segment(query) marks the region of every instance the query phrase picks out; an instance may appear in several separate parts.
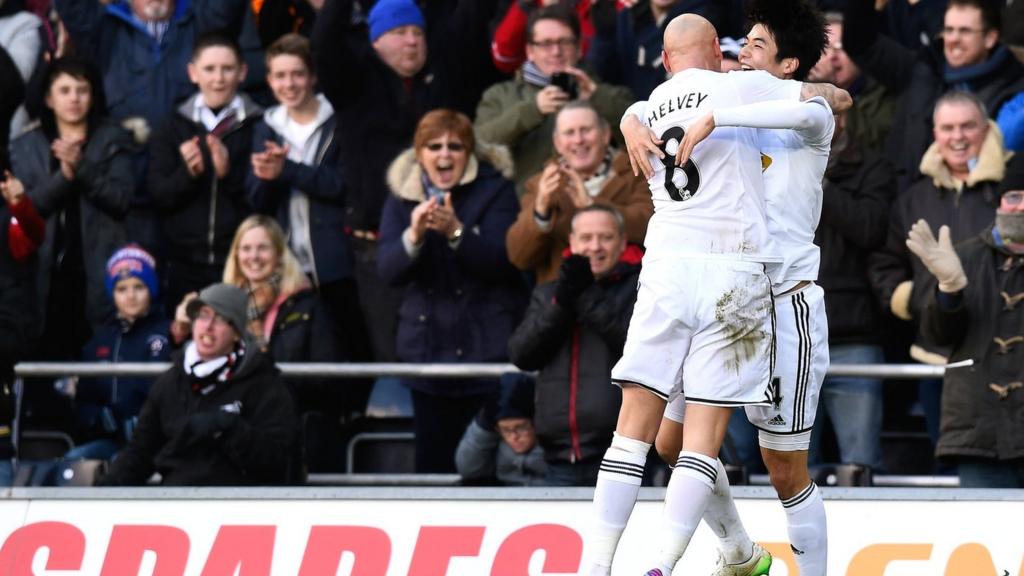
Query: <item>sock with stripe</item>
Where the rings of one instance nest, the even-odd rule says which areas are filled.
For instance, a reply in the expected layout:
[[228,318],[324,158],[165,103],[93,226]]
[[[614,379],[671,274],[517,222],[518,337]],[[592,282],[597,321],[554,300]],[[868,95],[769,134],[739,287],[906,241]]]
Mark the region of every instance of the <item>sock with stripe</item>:
[[659,533],[661,542],[658,568],[663,576],[671,576],[672,571],[686,549],[692,536],[700,521],[715,485],[718,472],[716,459],[699,453],[683,450],[680,454],[672,473],[667,489],[661,529]]
[[753,550],[753,543],[746,531],[741,521],[732,496],[727,474],[721,461],[716,459],[717,469],[717,474],[714,488],[708,500],[703,519],[718,537],[720,542],[720,549],[727,564],[735,564],[745,562],[750,558]]
[[787,516],[788,533],[798,568],[801,576],[825,576],[827,565],[827,527],[825,511],[820,491],[812,481],[807,487],[791,498],[781,501]]
[[651,444],[616,434],[601,463],[594,493],[595,524],[592,531],[590,551],[592,565],[591,576],[603,576],[609,574],[616,547],[635,504],[642,479],[646,460]]

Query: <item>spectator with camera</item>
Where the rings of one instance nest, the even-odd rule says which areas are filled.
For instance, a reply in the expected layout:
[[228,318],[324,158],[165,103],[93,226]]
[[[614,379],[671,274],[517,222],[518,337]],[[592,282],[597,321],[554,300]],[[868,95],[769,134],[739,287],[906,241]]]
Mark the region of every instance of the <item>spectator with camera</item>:
[[108,474],[99,479],[99,485],[142,485],[158,471],[164,485],[181,486],[222,485],[268,485],[285,483],[289,476],[296,425],[292,399],[270,357],[262,352],[247,334],[248,299],[243,289],[225,284],[215,284],[205,288],[186,306],[192,322],[191,341],[172,358],[172,367],[156,380],[141,411],[137,428],[130,443],[113,462]]
[[627,244],[625,220],[615,208],[602,204],[595,204],[577,210],[571,220],[568,255],[560,265],[557,279],[538,285],[534,290],[525,318],[509,339],[509,356],[520,369],[538,371],[534,423],[547,463],[547,484],[565,486],[594,486],[605,450],[611,441],[621,400],[621,390],[610,383],[610,370],[621,355],[636,295],[642,252],[637,246]]
[[653,213],[653,205],[646,182],[632,174],[628,155],[611,147],[611,130],[607,122],[589,102],[575,101],[569,103],[556,113],[553,143],[557,157],[546,164],[541,172],[532,176],[526,183],[526,192],[521,198],[519,216],[508,232],[506,242],[511,262],[521,270],[534,273],[538,284],[556,280],[565,249],[569,246],[571,221],[575,210],[599,203],[615,207],[624,219],[627,242],[643,243],[648,221]]
[[517,188],[521,191],[526,179],[540,171],[553,154],[552,135],[555,123],[555,113],[570,101],[578,99],[589,101],[605,121],[617,123],[626,107],[634,100],[628,89],[597,82],[592,76],[578,66],[581,57],[580,25],[574,14],[560,5],[538,8],[529,15],[526,38],[526,61],[513,79],[495,85],[485,91],[477,108],[475,128],[480,139],[509,147],[513,155]]

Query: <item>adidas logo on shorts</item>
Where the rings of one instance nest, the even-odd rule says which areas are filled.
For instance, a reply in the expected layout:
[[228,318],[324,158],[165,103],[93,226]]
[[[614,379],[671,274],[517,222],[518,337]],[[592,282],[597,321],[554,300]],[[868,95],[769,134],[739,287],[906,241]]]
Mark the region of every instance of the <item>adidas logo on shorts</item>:
[[767,424],[770,425],[785,426],[786,422],[780,414],[770,419]]

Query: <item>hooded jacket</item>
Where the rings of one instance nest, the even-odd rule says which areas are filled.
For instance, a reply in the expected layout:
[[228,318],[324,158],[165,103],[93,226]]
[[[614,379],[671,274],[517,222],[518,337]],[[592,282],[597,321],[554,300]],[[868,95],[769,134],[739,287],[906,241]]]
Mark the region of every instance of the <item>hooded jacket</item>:
[[[410,223],[412,209],[427,198],[423,185],[423,174],[412,148],[399,156],[388,171],[388,180],[392,193],[385,205],[378,256],[378,269],[382,278],[404,291],[399,311],[396,347],[400,360],[406,362],[499,362],[507,360],[506,341],[521,317],[527,296],[524,282],[518,271],[508,262],[504,237],[518,210],[513,185],[507,178],[511,165],[505,149],[488,147],[478,142],[476,154],[470,156],[462,179],[450,192],[456,214],[465,229],[455,250],[440,234],[428,232],[416,258],[409,257],[401,237]],[[447,381],[410,380],[405,384],[422,392],[456,396],[490,392],[497,386],[493,380],[469,380]]]
[[[155,471],[161,474],[163,484],[172,486],[233,485],[265,485],[282,484],[286,481],[297,427],[291,395],[281,381],[277,369],[270,358],[250,344],[237,371],[207,395],[192,390],[192,378],[183,370],[184,350],[174,354],[171,368],[156,380],[142,409],[133,439],[113,462],[108,474],[100,479],[101,485],[142,485]],[[226,406],[237,413],[240,418],[231,428],[214,437],[196,437],[189,425],[189,417],[199,413],[223,411]]]
[[600,456],[607,449],[614,431],[621,402],[621,389],[609,383],[611,369],[621,356],[636,296],[642,255],[641,248],[629,244],[611,274],[599,280],[581,294],[574,310],[567,310],[553,300],[558,281],[539,285],[534,289],[530,304],[523,321],[508,340],[509,357],[522,370],[537,370],[534,424],[547,461],[574,462]]
[[1024,322],[1024,256],[1011,253],[995,245],[991,227],[955,247],[968,280],[959,305],[949,309],[939,306],[935,288],[928,293],[922,325],[924,335],[938,344],[951,348],[950,362],[974,359],[973,366],[947,369],[944,380],[939,439],[935,454],[940,457],[976,457],[1004,460],[1024,458]]
[[36,280],[36,297],[38,326],[44,326],[50,290],[50,282],[58,256],[55,252],[58,221],[71,207],[69,203],[76,202],[81,237],[68,241],[80,243],[86,284],[86,313],[89,321],[95,328],[113,316],[113,307],[105,286],[106,261],[112,253],[127,243],[123,220],[127,212],[134,185],[130,153],[133,143],[128,132],[113,124],[101,124],[91,130],[75,172],[75,179],[69,182],[54,162],[50,139],[41,128],[34,128],[11,143],[11,161],[14,173],[23,183],[27,194],[41,216],[47,220],[45,240],[39,250]]
[[[317,127],[311,139],[315,138],[317,143],[309,162],[296,162],[286,158],[281,174],[276,180],[268,181],[257,178],[249,167],[246,184],[248,198],[254,210],[273,216],[289,234],[307,234],[313,252],[315,285],[319,285],[352,277],[354,266],[350,247],[345,233],[344,208],[346,193],[337,132],[337,121],[330,103],[321,95],[316,123]],[[287,112],[285,106],[276,106],[267,110],[253,129],[252,153],[262,153],[268,140],[283,146]],[[289,211],[292,195],[302,193],[308,200],[308,231],[290,230],[291,219]]]
[[[251,164],[251,147],[253,139],[253,128],[264,110],[241,93],[242,107],[236,116],[237,124],[222,135],[221,140],[228,151],[230,167],[225,178],[216,178],[210,151],[205,140],[208,130],[195,117],[195,101],[202,96],[197,93],[181,104],[153,137],[151,143],[151,155],[147,183],[154,206],[162,212],[166,260],[187,264],[223,265],[237,227],[250,212],[245,190],[245,180]],[[205,170],[193,179],[179,151],[180,144],[198,136]]]
[[[869,273],[873,287],[882,307],[889,310],[898,318],[919,323],[927,297],[935,287],[935,279],[919,259],[906,248],[906,239],[911,226],[920,219],[925,219],[935,233],[943,225],[949,225],[954,244],[974,236],[992,223],[999,200],[998,183],[1003,179],[1008,163],[1024,162],[1024,157],[1016,157],[1004,151],[1001,136],[993,121],[989,121],[989,131],[981,149],[977,166],[971,171],[966,182],[954,180],[939,153],[937,144],[933,144],[920,161],[920,171],[927,176],[899,195],[891,210],[889,228],[885,245],[869,257]],[[944,364],[949,350],[918,338],[910,353],[912,357],[924,363]]]

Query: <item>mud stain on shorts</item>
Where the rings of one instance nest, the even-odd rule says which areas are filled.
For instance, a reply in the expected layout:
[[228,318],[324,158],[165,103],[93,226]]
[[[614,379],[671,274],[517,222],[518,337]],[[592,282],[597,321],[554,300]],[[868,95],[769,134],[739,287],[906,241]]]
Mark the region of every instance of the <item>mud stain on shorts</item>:
[[752,294],[747,288],[738,287],[728,290],[715,303],[715,319],[722,327],[723,339],[729,346],[732,351],[732,357],[726,361],[725,368],[740,373],[742,366],[763,352],[763,342],[768,336],[763,329],[765,316],[770,313],[771,302],[769,298],[762,298],[758,301],[752,301]]

